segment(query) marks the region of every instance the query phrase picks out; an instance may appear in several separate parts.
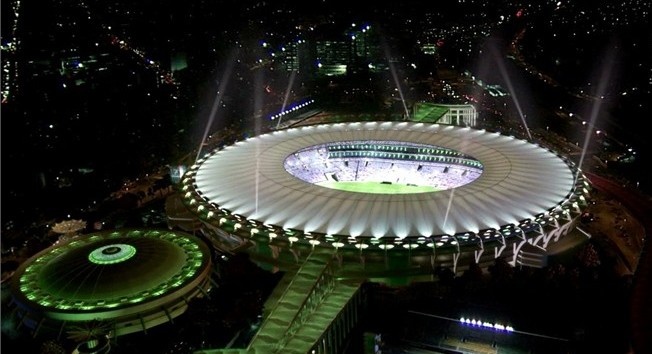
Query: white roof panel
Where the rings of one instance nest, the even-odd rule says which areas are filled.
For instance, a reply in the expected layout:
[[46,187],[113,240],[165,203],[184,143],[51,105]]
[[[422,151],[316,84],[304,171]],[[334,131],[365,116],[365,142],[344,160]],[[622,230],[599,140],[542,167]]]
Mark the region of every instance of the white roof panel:
[[[316,125],[273,132],[242,141],[217,152],[200,165],[195,176],[196,187],[209,201],[234,213],[272,225],[328,234],[345,234],[353,236],[392,237],[425,236],[471,232],[513,224],[547,211],[562,202],[573,189],[574,181],[572,170],[560,157],[548,150],[519,139],[485,131],[446,125],[400,122],[367,122]],[[473,182],[451,190],[413,194],[369,194],[337,190],[310,184],[288,173],[283,164],[286,157],[303,148],[331,142],[361,140],[380,140],[403,141],[449,148],[471,156],[480,161],[484,167],[482,175]]]

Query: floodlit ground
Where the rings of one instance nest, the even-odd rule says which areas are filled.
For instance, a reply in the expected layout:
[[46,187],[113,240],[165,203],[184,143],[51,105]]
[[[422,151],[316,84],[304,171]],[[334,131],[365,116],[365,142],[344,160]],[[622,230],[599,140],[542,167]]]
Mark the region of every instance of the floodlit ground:
[[343,182],[327,181],[318,184],[318,185],[329,188],[352,192],[379,194],[408,194],[432,192],[439,191],[435,188],[430,186],[418,186],[399,184],[387,184],[375,182],[365,182],[349,181]]

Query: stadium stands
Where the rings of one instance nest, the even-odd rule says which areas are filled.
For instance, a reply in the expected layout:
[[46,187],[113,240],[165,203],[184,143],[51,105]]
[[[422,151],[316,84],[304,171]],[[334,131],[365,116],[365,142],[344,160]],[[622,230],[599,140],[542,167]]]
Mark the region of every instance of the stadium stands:
[[296,152],[285,159],[284,166],[289,173],[308,183],[317,184],[327,181],[346,182],[367,182],[390,183],[419,186],[428,186],[441,190],[452,189],[472,182],[482,174],[482,166],[477,160],[454,151],[430,146],[408,145],[404,143],[383,141],[382,144],[347,142],[316,146]]

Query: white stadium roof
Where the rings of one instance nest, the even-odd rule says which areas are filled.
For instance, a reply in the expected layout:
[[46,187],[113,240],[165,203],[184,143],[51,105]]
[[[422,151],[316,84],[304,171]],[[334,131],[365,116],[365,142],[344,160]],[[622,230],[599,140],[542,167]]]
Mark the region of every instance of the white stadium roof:
[[[498,228],[536,217],[567,201],[575,186],[572,168],[560,157],[546,149],[526,141],[482,130],[443,125],[403,122],[360,122],[317,125],[277,131],[248,139],[227,147],[208,156],[196,165],[195,188],[205,200],[231,212],[265,224],[323,234],[379,237],[394,237],[448,235]],[[322,187],[305,182],[287,172],[283,163],[286,157],[303,148],[331,142],[364,140],[385,141],[400,141],[431,145],[453,149],[479,160],[485,166],[482,175],[473,182],[451,190],[413,194],[372,194],[344,191]]]

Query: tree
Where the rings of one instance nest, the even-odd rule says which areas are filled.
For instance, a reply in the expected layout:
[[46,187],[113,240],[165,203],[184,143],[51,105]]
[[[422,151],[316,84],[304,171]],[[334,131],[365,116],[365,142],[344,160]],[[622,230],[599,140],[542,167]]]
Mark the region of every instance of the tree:
[[71,326],[67,332],[68,334],[68,338],[78,343],[78,348],[83,347],[87,348],[94,353],[100,352],[99,349],[103,349],[106,347],[105,352],[108,352],[108,335],[111,331],[111,324],[107,322],[96,320],[87,321],[80,324]]
[[585,246],[581,248],[576,257],[579,261],[581,265],[587,268],[596,268],[601,264],[599,255],[593,243],[588,242]]
[[43,342],[40,348],[40,354],[66,354],[67,352],[65,348],[64,348],[62,344],[54,340],[48,340],[44,342]]
[[454,279],[455,279],[455,275],[453,271],[450,269],[451,268],[438,266],[435,270],[435,273],[443,285],[453,285]]
[[510,283],[514,276],[514,268],[508,263],[504,257],[500,257],[495,259],[494,264],[488,267],[488,271],[491,275],[491,279],[494,283],[501,284],[505,284]]

